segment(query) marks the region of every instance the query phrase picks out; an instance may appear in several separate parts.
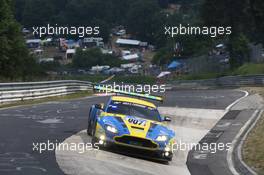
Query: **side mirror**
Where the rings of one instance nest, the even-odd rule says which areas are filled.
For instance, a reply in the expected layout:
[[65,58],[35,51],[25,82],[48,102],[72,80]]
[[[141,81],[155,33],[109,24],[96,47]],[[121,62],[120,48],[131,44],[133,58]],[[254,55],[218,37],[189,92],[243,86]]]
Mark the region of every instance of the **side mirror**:
[[171,122],[171,118],[167,116],[165,116],[163,120],[163,121],[170,122]]
[[101,104],[95,104],[95,108],[101,110],[103,110],[103,105]]

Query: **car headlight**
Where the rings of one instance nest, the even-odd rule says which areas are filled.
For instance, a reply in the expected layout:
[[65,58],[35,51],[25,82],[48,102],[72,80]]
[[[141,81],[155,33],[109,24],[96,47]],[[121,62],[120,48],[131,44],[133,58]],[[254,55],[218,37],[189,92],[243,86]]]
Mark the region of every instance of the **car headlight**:
[[167,146],[167,148],[166,146],[164,150],[167,152],[169,152],[171,150],[169,146]]
[[118,131],[115,127],[108,125],[106,125],[106,130],[113,133],[117,133]]
[[167,140],[167,136],[163,135],[159,136],[155,139],[158,141],[166,141]]

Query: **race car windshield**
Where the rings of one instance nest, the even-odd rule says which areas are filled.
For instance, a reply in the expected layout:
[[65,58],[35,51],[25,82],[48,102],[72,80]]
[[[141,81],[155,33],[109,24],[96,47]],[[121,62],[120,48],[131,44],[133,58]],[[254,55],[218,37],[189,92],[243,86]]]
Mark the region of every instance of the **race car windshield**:
[[150,120],[159,121],[160,121],[160,116],[158,111],[154,108],[142,105],[131,103],[124,102],[112,101],[109,105],[106,112],[110,113],[127,115],[132,116],[134,116]]

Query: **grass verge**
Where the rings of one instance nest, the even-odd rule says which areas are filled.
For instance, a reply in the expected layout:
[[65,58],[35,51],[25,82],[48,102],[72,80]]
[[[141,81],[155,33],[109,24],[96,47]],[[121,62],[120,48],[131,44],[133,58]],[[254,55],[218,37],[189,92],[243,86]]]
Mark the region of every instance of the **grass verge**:
[[66,76],[58,77],[55,79],[60,80],[76,80],[85,81],[96,82],[100,82],[108,78],[110,76],[102,75],[74,75],[70,76]]
[[0,104],[0,108],[6,108],[18,106],[24,106],[38,104],[53,101],[64,101],[68,100],[81,98],[84,97],[91,96],[92,94],[92,92],[90,91],[80,91],[82,92],[77,92],[75,93],[62,96],[49,97],[45,98],[38,99],[32,100],[28,100],[15,102],[3,104]]
[[[132,75],[127,76],[123,75],[117,75],[109,82],[124,83],[128,83],[145,84],[154,84],[156,80],[155,77],[151,76]],[[110,77],[112,75],[79,75],[77,76],[69,76],[57,77],[58,80],[77,80],[95,82],[100,82]]]
[[250,133],[247,138],[243,146],[243,158],[246,163],[251,167],[253,167],[256,172],[260,175],[264,175],[264,139],[263,135],[264,131],[264,113],[256,125],[256,126]]
[[249,64],[245,64],[238,68],[234,71],[233,72],[234,75],[249,75],[260,74],[264,74],[264,64],[257,64],[247,63]]
[[260,74],[264,74],[264,64],[259,64],[247,63],[234,70],[229,70],[220,73],[218,72],[200,73],[187,75],[183,75],[175,78],[177,79],[175,80],[199,80],[210,79],[219,78],[225,76],[229,76],[246,75],[251,75]]
[[145,76],[136,75],[132,76],[116,76],[110,81],[112,82],[121,83],[125,83],[140,84],[154,84],[156,81],[155,77],[149,76]]
[[[260,175],[264,175],[264,128],[264,113],[262,116],[255,127],[249,134],[244,143],[242,152],[244,161],[251,167]],[[260,87],[256,88],[249,88],[249,90],[247,90],[251,93],[256,93],[260,94],[264,99],[264,89],[263,87]]]
[[202,73],[200,74],[187,75],[183,75],[181,76],[176,78],[176,80],[200,80],[211,79],[218,78],[224,76],[228,75],[227,74],[219,73]]

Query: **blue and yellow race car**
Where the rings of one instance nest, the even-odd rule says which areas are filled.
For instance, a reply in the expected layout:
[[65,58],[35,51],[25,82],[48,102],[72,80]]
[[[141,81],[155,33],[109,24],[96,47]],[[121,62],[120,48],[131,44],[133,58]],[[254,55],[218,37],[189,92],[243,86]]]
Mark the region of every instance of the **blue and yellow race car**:
[[[165,161],[172,161],[173,153],[172,149],[175,142],[175,135],[174,131],[168,128],[166,124],[172,120],[168,117],[164,117],[160,115],[156,107],[153,103],[140,99],[124,96],[112,96],[106,104],[96,104],[91,106],[88,122],[88,126],[87,131],[88,135],[92,136],[92,140],[93,144],[97,144],[104,148],[112,145],[135,149],[137,154],[142,152],[148,153],[149,157]],[[132,94],[135,96],[138,94]]]

